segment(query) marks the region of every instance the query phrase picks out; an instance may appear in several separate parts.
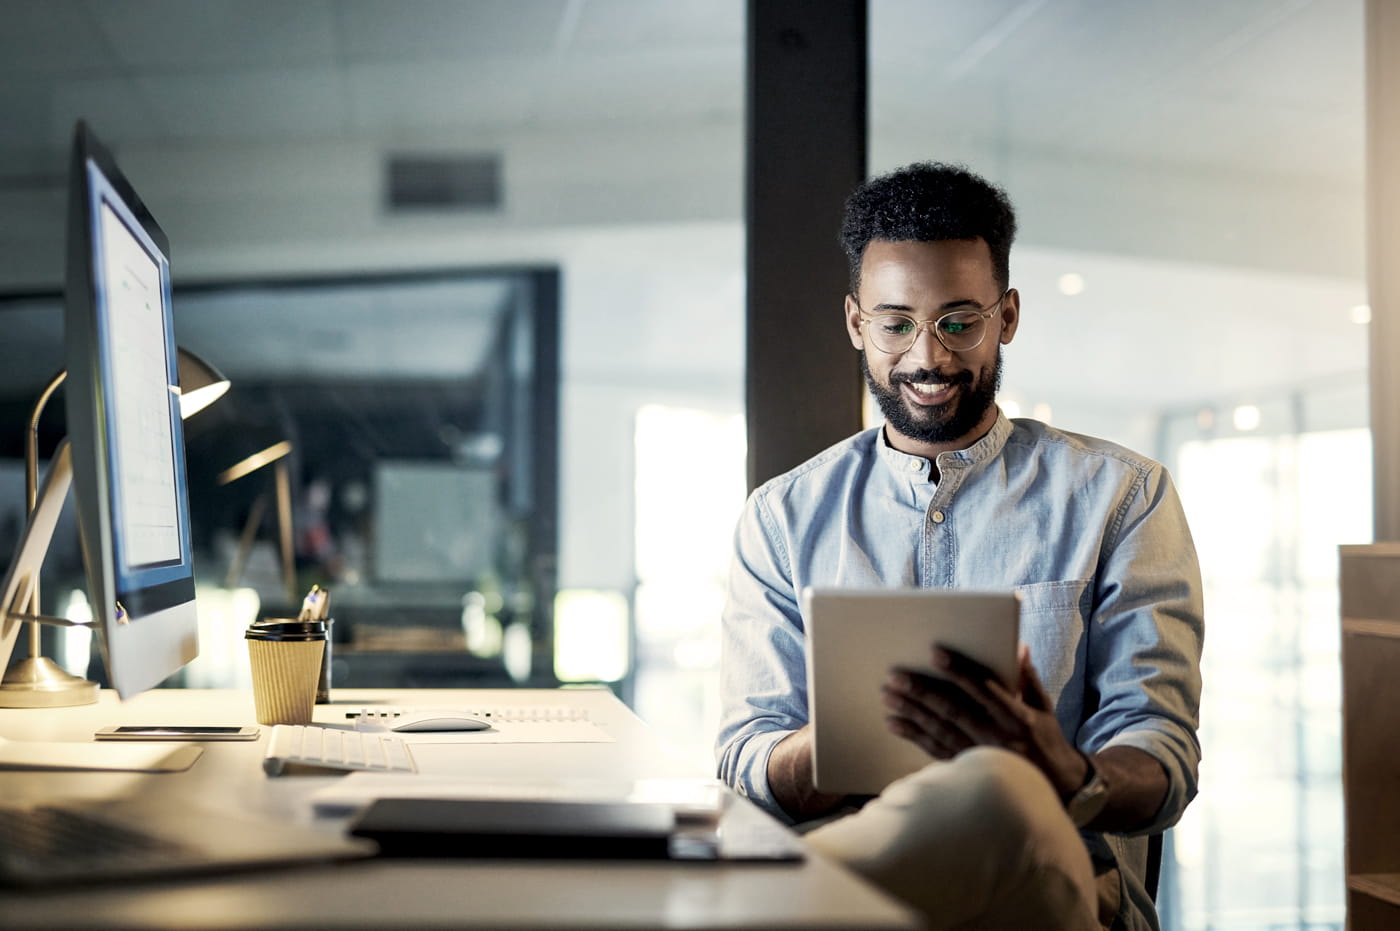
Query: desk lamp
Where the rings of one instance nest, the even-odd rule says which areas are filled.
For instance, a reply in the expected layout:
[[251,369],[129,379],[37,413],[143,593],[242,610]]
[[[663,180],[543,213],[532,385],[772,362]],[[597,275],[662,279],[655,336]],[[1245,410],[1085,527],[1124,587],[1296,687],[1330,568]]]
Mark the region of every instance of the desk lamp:
[[230,383],[227,378],[203,358],[184,348],[177,348],[177,369],[180,388],[180,411],[182,421],[202,410],[224,395],[229,389]]
[[[86,626],[65,619],[41,617],[39,584],[36,577],[28,606],[29,658],[11,665],[0,682],[0,707],[62,707],[94,703],[97,699],[98,684],[70,674],[41,654],[41,625],[70,626]],[[181,419],[187,419],[226,393],[231,384],[215,367],[191,351],[179,347],[177,354]],[[36,506],[38,485],[37,446],[38,425],[45,406],[52,395],[65,381],[67,374],[66,370],[57,373],[43,389],[31,413],[26,439],[26,514],[31,514]]]
[[[254,424],[241,424],[221,431],[223,438],[233,444],[229,458],[235,463],[218,474],[215,481],[220,485],[227,485],[270,464],[274,466],[274,486],[282,577],[290,604],[297,605],[301,597],[296,582],[292,533],[292,513],[289,469],[287,459],[294,446],[276,429]],[[252,505],[235,556],[225,580],[225,588],[237,587],[265,511],[267,495],[265,491],[257,495]]]

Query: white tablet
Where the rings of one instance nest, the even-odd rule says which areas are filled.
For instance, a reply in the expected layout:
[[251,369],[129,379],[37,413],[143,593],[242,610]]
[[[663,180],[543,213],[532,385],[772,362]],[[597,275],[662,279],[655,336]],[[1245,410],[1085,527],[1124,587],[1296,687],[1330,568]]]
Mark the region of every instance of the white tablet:
[[884,589],[806,588],[802,596],[806,632],[808,702],[813,731],[814,781],[816,788],[831,793],[876,794],[894,780],[926,765],[932,759],[920,747],[887,731],[881,687],[892,667],[930,671],[930,652],[935,643],[962,653],[994,671],[1011,688],[1018,680],[1017,648],[1020,602],[1017,593],[936,589]]

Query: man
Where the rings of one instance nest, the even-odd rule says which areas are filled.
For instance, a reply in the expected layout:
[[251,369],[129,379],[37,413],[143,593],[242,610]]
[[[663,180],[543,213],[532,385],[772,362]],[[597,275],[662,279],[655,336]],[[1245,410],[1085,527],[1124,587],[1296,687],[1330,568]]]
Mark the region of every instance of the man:
[[[931,927],[1156,928],[1158,919],[1144,884],[1147,836],[1173,825],[1196,792],[1202,610],[1198,563],[1178,498],[1163,467],[1118,445],[1004,417],[996,404],[1003,346],[1015,337],[1022,307],[1009,281],[1009,253],[1016,226],[1004,193],[959,167],[920,163],[866,183],[849,198],[841,236],[852,270],[844,323],[886,423],[845,440],[753,492],[740,521],[723,624],[722,721],[717,745],[721,777],[749,798],[793,823],[824,819],[807,840],[923,911]],[[965,658],[930,645],[939,679],[892,670],[881,688],[891,731],[927,750],[931,763],[866,803],[819,793],[813,786],[800,593],[807,586],[1015,589],[1022,595],[1021,685],[1013,693]],[[1068,378],[1082,363],[1066,359]]]

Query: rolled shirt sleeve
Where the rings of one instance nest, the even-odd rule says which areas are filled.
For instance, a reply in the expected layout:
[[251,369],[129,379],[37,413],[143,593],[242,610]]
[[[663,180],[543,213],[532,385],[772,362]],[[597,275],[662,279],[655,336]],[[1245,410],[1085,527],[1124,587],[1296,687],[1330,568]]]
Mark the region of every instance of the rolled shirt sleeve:
[[1197,792],[1201,751],[1197,733],[1201,687],[1200,664],[1204,632],[1202,588],[1197,558],[1179,498],[1167,472],[1159,467],[1149,470],[1126,501],[1116,533],[1111,536],[1097,580],[1093,610],[1088,629],[1088,663],[1098,703],[1079,731],[1078,743],[1089,751],[1114,746],[1131,746],[1150,754],[1164,767],[1168,782],[1167,796],[1153,821],[1133,833],[1156,833],[1174,824]]
[[720,779],[783,820],[790,820],[773,797],[767,781],[767,762],[775,744],[807,722],[807,684],[805,678],[804,635],[785,551],[765,530],[763,507],[757,492],[749,498],[735,534],[735,553],[730,572],[728,594],[722,619],[721,693],[723,701],[717,746]]

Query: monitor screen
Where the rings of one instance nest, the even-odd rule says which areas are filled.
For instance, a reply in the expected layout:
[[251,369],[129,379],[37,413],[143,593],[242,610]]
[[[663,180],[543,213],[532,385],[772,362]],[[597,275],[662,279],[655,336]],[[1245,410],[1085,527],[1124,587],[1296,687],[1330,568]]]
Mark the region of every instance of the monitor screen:
[[189,515],[172,314],[168,240],[107,151],[81,123],[75,134],[70,190],[65,330],[68,380],[65,385],[75,498],[91,600],[111,684],[124,697],[157,684],[197,655],[197,640]]
[[106,386],[110,391],[108,423],[113,450],[107,461],[113,485],[112,507],[115,530],[113,538],[120,576],[129,578],[144,568],[178,565],[181,559],[177,474],[172,437],[180,422],[171,418],[168,346],[161,260],[150,252],[106,198],[97,200],[101,270],[97,280],[108,336],[103,348]]

